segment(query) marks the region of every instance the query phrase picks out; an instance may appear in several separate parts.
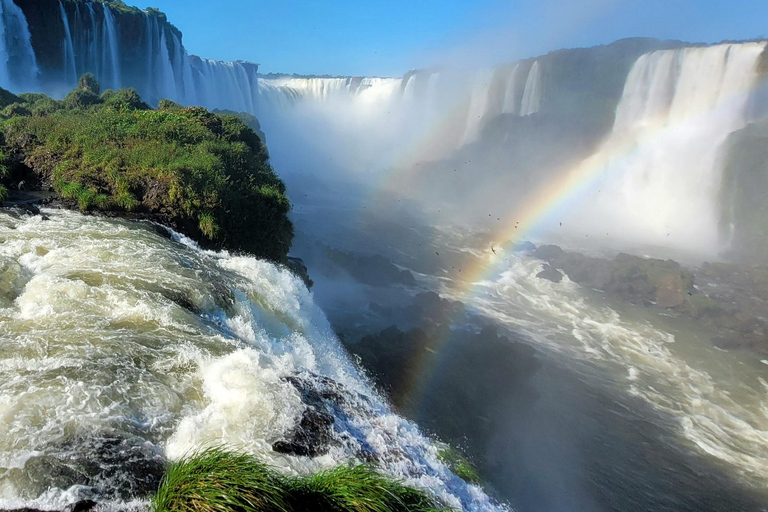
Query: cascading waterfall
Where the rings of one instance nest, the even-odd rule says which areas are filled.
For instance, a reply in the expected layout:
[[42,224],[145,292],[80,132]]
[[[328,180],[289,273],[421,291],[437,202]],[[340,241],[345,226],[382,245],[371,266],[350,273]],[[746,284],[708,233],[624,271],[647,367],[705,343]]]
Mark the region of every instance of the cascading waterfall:
[[217,108],[256,113],[258,102],[258,82],[255,70],[251,72],[242,64],[237,62],[224,62],[207,59],[194,58],[192,62],[193,69],[198,75],[198,92],[201,103],[212,108]]
[[712,254],[721,249],[718,237],[719,209],[716,204],[721,178],[720,149],[729,134],[745,126],[748,121],[747,104],[755,88],[757,61],[766,43],[744,43],[652,52],[640,57],[631,69],[617,110],[613,131],[598,153],[581,165],[585,168],[595,166],[602,169],[602,177],[596,185],[597,191],[586,200],[579,216],[570,223],[586,231],[596,228],[594,219],[601,219],[598,228],[604,236],[630,236],[635,243],[670,246]]
[[[18,93],[38,90],[59,98],[76,86],[80,74],[92,72],[105,88],[135,87],[144,99],[153,104],[165,97],[186,105],[196,105],[256,113],[258,99],[257,66],[246,62],[217,62],[189,56],[182,43],[180,33],[152,10],[117,15],[107,4],[93,2],[59,2],[59,14],[63,38],[59,46],[61,58],[56,68],[38,69],[29,28],[23,11],[11,0],[0,0],[0,86]],[[129,29],[121,29],[122,22],[128,23]],[[131,16],[144,17],[132,21]]]
[[8,89],[16,89],[37,90],[39,86],[37,82],[39,71],[34,52],[32,48],[29,27],[22,11],[12,0],[0,0],[0,87]]
[[507,114],[516,114],[519,112],[517,100],[517,90],[518,72],[520,68],[520,64],[515,64],[511,72],[509,73],[505,90],[504,100],[502,108],[502,113]]
[[527,116],[537,112],[540,108],[541,104],[541,75],[539,63],[536,60],[529,71],[520,107],[519,116]]
[[104,19],[103,38],[102,48],[107,50],[104,54],[104,76],[107,78],[105,86],[113,88],[119,88],[122,84],[120,73],[120,63],[118,43],[118,36],[115,19],[109,7],[106,5],[103,6]]
[[59,4],[62,21],[64,29],[65,38],[63,42],[63,74],[65,82],[71,84],[76,83],[78,78],[76,61],[73,41],[68,16],[61,1],[60,0]]
[[[131,499],[149,468],[166,458],[176,459],[197,446],[223,443],[251,452],[285,473],[306,474],[348,462],[364,453],[388,473],[434,493],[458,510],[502,512],[481,490],[455,477],[438,458],[438,448],[413,425],[394,414],[351,363],[323,314],[300,279],[280,267],[250,257],[202,251],[192,242],[176,233],[173,241],[140,224],[49,210],[49,220],[0,212],[0,283],[0,336],[7,342],[0,345],[0,508],[9,509],[32,506],[48,510],[97,494],[106,510],[125,510],[123,500]],[[333,442],[324,456],[315,457],[287,455],[271,449],[274,442],[284,438],[300,420],[306,407],[291,380],[300,378],[309,385],[329,386],[345,397],[334,423]]]
[[488,115],[489,95],[490,85],[494,74],[494,70],[482,70],[476,74],[470,95],[467,121],[465,131],[462,140],[462,144],[474,142],[478,138],[483,122],[484,116]]

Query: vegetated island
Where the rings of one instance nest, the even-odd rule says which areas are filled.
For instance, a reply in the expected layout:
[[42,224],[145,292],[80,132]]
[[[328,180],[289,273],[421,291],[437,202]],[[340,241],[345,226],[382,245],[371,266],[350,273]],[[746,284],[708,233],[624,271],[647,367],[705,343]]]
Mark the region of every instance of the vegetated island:
[[293,226],[288,217],[290,205],[284,184],[271,167],[256,117],[247,118],[251,125],[237,115],[213,113],[203,107],[183,107],[169,100],[161,100],[157,109],[150,108],[132,88],[102,91],[93,74],[87,73],[80,78],[78,86],[61,101],[36,93],[15,95],[0,88],[0,201],[16,191],[52,191],[64,207],[112,215],[153,220],[173,228],[196,240],[203,247],[244,252],[277,262],[286,262],[293,236]]

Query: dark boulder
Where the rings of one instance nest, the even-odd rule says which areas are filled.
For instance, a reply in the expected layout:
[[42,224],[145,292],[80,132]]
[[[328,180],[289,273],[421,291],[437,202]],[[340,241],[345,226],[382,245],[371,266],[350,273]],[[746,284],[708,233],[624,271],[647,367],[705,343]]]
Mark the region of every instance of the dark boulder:
[[307,406],[303,413],[300,423],[287,435],[285,440],[276,441],[272,446],[273,450],[280,453],[302,456],[313,457],[326,454],[333,442],[333,425],[335,421],[333,417],[325,412],[319,411],[312,406]]
[[[81,500],[68,505],[63,508],[60,512],[88,512],[94,509],[97,505],[97,501],[86,499],[88,500]],[[26,507],[24,508],[9,510],[4,512],[51,512],[53,511]]]
[[545,279],[553,282],[558,283],[562,281],[563,277],[562,273],[550,264],[545,264],[542,271],[539,272],[536,277],[541,279]]
[[309,373],[303,373],[283,378],[297,390],[305,407],[299,423],[286,433],[284,438],[273,443],[272,448],[276,452],[298,456],[314,457],[325,454],[334,446],[343,446],[354,451],[359,459],[371,462],[377,459],[373,448],[360,440],[364,438],[354,423],[353,418],[373,415],[369,402],[366,397],[350,391],[334,380]]

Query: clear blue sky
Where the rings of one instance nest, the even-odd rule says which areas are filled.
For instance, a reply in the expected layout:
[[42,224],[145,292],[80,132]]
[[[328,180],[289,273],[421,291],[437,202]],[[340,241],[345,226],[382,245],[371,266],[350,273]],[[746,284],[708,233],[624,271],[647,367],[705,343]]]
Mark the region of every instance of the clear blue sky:
[[184,34],[184,42],[190,53],[223,60],[248,60],[260,63],[262,72],[288,72],[318,74],[398,76],[410,69],[449,62],[460,64],[488,64],[535,55],[559,48],[603,44],[623,37],[644,36],[700,42],[711,42],[768,36],[768,0],[355,0],[152,0]]

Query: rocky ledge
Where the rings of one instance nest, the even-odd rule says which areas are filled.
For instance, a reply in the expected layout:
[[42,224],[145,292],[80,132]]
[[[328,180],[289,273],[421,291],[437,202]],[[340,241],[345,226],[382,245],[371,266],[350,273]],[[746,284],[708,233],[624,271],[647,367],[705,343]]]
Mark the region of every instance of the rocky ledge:
[[537,277],[559,283],[564,275],[580,285],[601,291],[611,298],[645,306],[663,313],[689,317],[701,323],[712,333],[712,343],[722,348],[749,348],[768,354],[768,265],[746,265],[727,263],[708,263],[693,269],[686,268],[676,261],[645,258],[622,253],[612,259],[593,257],[575,252],[568,252],[555,245],[544,245],[536,247],[531,244],[520,249],[543,261],[545,265]]

